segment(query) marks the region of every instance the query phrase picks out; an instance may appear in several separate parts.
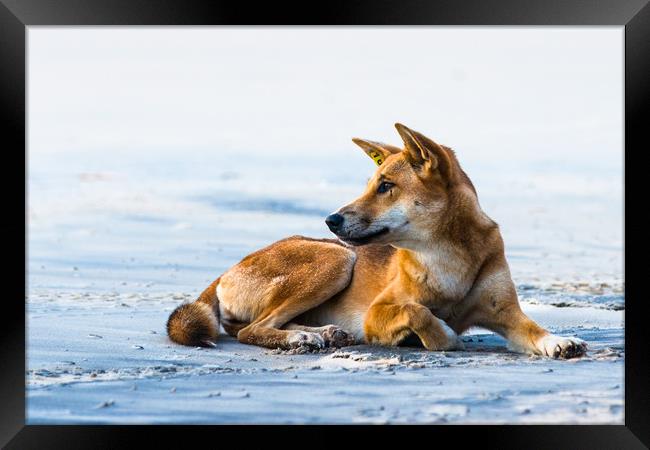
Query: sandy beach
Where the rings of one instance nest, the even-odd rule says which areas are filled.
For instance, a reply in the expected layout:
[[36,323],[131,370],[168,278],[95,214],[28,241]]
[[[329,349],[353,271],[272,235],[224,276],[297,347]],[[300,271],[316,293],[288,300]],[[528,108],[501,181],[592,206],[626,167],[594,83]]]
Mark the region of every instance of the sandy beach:
[[588,357],[564,362],[508,352],[502,338],[479,330],[463,336],[467,350],[456,352],[429,352],[418,347],[385,348],[362,345],[303,354],[270,350],[240,344],[233,338],[223,335],[215,349],[179,347],[165,337],[164,321],[181,296],[172,294],[145,295],[141,294],[49,294],[35,295],[29,304],[29,370],[27,375],[29,423],[124,423],[135,424],[158,423],[598,423],[623,423],[623,344],[622,311],[526,304],[525,311],[539,322],[564,335],[577,336],[590,342]]
[[[349,173],[349,184],[333,183],[326,172],[311,170],[306,162],[300,175],[279,172],[251,190],[249,180],[257,176],[254,165],[241,170],[224,168],[214,184],[183,184],[183,167],[178,172],[174,192],[163,180],[169,180],[163,159],[148,180],[139,179],[132,190],[133,176],[124,170],[89,172],[69,166],[62,175],[33,175],[29,250],[27,411],[29,423],[623,423],[624,311],[623,286],[617,266],[621,256],[615,240],[594,245],[598,238],[574,232],[581,224],[578,220],[558,225],[557,217],[569,206],[555,201],[556,210],[536,206],[534,186],[527,195],[490,197],[490,182],[483,183],[488,201],[503,213],[527,204],[527,214],[502,222],[511,266],[524,311],[555,333],[583,338],[590,346],[586,358],[559,361],[509,352],[502,338],[478,328],[463,336],[467,350],[459,352],[427,352],[420,348],[355,346],[313,354],[289,354],[240,344],[223,334],[216,349],[187,348],[171,343],[165,334],[165,320],[176,305],[193,299],[211,280],[244,255],[266,243],[290,234],[325,235],[321,216],[357,193],[362,177]],[[588,198],[573,208],[595,209],[601,202]],[[74,200],[57,193],[57,189],[78,192]],[[530,223],[543,221],[554,223],[552,231]],[[602,228],[591,226],[594,236],[602,236]]]

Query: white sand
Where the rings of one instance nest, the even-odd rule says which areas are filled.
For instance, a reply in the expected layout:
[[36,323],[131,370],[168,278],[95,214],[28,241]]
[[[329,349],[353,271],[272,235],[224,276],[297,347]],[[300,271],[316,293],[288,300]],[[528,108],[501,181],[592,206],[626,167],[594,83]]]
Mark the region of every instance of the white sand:
[[504,339],[475,329],[466,338],[467,351],[442,353],[409,348],[350,347],[337,353],[286,355],[240,344],[224,335],[216,349],[194,349],[171,344],[163,332],[168,315],[177,304],[191,299],[232,264],[251,251],[287,235],[327,236],[322,217],[359,194],[373,168],[367,159],[313,161],[294,157],[285,165],[262,151],[247,159],[219,152],[155,153],[104,153],[47,156],[30,154],[29,179],[27,414],[29,423],[617,423],[623,423],[623,374],[624,369],[621,198],[614,176],[618,169],[589,169],[589,164],[505,168],[464,158],[460,149],[459,154],[478,190],[483,208],[501,225],[512,273],[527,313],[555,332],[580,337],[591,345],[587,357],[565,362],[507,352]]
[[434,423],[623,423],[623,312],[589,308],[559,308],[543,305],[523,305],[532,317],[560,333],[584,338],[591,346],[586,358],[562,361],[509,353],[502,338],[476,329],[465,338],[467,349],[461,352],[428,352],[422,349],[354,346],[327,353],[289,355],[238,343],[223,334],[216,349],[182,347],[169,342],[163,329],[166,317],[179,300],[171,294],[67,295],[35,295],[29,300],[28,423]]

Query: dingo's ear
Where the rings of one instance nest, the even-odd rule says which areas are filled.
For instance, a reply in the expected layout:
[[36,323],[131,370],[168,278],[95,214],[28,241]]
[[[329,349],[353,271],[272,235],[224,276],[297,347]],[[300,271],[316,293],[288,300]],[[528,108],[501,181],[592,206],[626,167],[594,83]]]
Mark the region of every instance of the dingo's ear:
[[450,156],[446,150],[440,145],[416,131],[410,129],[400,123],[396,123],[395,126],[404,142],[409,159],[414,163],[420,165],[428,165],[432,171],[437,168],[443,177],[448,180],[453,176],[453,168]]
[[402,150],[400,148],[386,144],[381,143],[357,138],[352,138],[353,142],[362,148],[367,155],[371,157],[378,166],[382,164],[386,159],[386,158],[392,154],[401,152]]

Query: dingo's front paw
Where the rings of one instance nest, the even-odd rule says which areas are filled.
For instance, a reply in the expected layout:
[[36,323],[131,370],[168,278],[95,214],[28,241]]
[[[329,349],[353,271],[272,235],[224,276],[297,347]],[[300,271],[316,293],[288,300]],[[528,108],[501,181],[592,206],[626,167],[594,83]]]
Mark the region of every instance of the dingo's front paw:
[[438,319],[443,332],[443,338],[441,339],[439,334],[433,335],[427,335],[419,336],[422,343],[426,349],[433,351],[464,350],[465,348],[464,344],[456,332],[451,328],[442,320]]
[[550,334],[538,340],[537,347],[541,354],[547,356],[554,358],[562,358],[567,359],[582,356],[586,353],[587,346],[586,342],[581,339],[573,337],[570,339]]
[[440,322],[447,338],[447,342],[440,350],[464,350],[465,348],[464,344],[459,335],[444,322],[445,321],[440,320]]

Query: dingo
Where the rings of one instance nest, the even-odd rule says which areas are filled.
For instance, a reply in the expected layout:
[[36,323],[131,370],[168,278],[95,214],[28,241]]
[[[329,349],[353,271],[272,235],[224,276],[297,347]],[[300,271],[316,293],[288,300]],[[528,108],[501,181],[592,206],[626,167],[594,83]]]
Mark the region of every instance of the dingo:
[[214,345],[220,325],[240,342],[272,348],[292,349],[301,346],[317,348],[365,343],[396,346],[414,333],[427,350],[445,350],[463,348],[458,336],[472,326],[484,327],[505,337],[514,350],[553,357],[571,358],[586,353],[586,343],[579,339],[554,336],[522,313],[506,259],[498,225],[481,210],[473,184],[460,166],[452,150],[401,124],[396,124],[405,149],[361,139],[352,139],[379,165],[362,196],[326,218],[325,223],[339,239],[314,239],[298,236],[289,237],[249,255],[218,278],[192,303],[179,306],[169,317],[166,330],[173,341],[187,345]]

